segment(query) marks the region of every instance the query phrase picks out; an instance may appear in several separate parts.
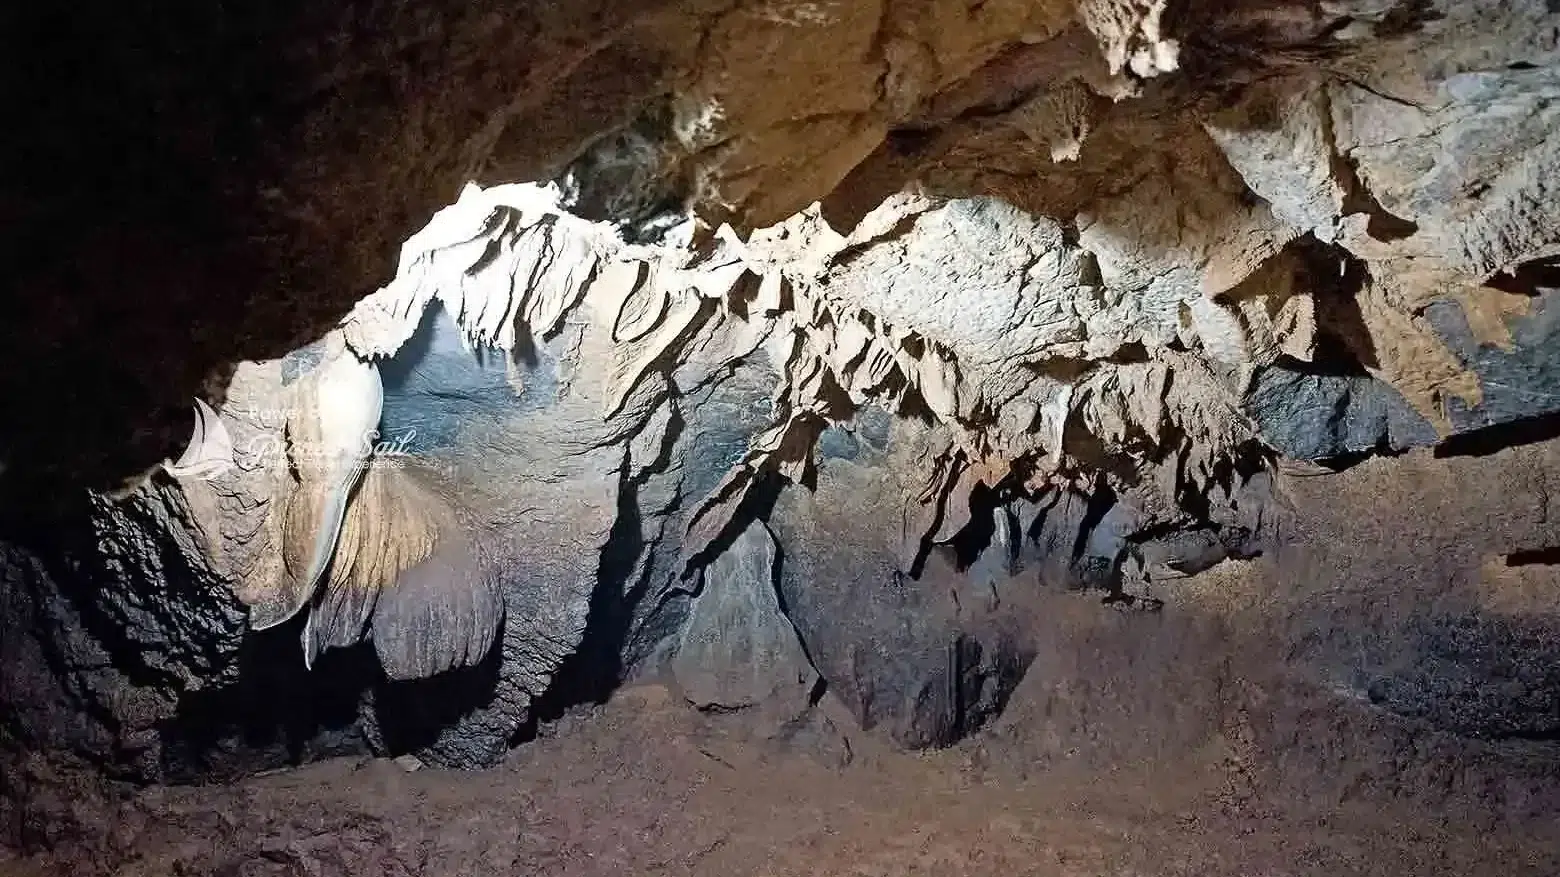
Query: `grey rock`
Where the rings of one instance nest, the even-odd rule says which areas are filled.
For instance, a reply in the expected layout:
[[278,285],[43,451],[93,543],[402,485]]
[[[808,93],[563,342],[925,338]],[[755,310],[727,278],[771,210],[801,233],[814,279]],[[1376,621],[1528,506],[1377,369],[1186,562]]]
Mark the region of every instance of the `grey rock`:
[[1016,558],[1018,568],[1032,571],[1043,585],[1069,590],[1083,587],[1084,583],[1073,566],[1077,546],[1088,512],[1088,498],[1074,490],[1053,490],[1033,499],[1021,498],[1011,502],[1022,538]]
[[1147,572],[1152,576],[1158,567],[1175,575],[1189,576],[1205,571],[1228,557],[1229,551],[1216,534],[1208,530],[1180,531],[1165,537],[1150,540],[1137,547],[1136,551]]
[[1144,522],[1139,512],[1128,503],[1117,501],[1108,508],[1103,516],[1087,531],[1080,556],[1073,562],[1085,586],[1113,591],[1119,590],[1121,582],[1121,566],[1129,551],[1128,539],[1142,529]]
[[536,716],[544,697],[549,709],[601,698],[660,654],[681,629],[689,609],[677,562],[688,514],[747,450],[751,436],[765,426],[773,373],[761,356],[723,367],[696,359],[664,375],[652,374],[634,391],[622,414],[603,421],[596,365],[576,358],[581,345],[591,345],[593,329],[544,341],[518,363],[487,360],[466,350],[444,315],[419,331],[425,337],[387,369],[385,435],[415,432],[417,462],[445,473],[473,522],[474,534],[504,604],[499,646],[486,663],[445,677],[380,687],[363,721],[382,752],[412,751],[432,765],[474,767],[495,763]]
[[1113,591],[1119,589],[1121,566],[1129,551],[1129,539],[1146,524],[1139,510],[1106,494],[1093,498],[1071,488],[1050,490],[1035,498],[1018,498],[1009,503],[1022,533],[1016,553],[1015,571],[1037,579],[1042,586],[1060,590],[1099,589]]
[[899,511],[920,486],[909,483],[920,474],[906,464],[917,457],[915,429],[900,422],[883,452],[862,443],[855,460],[832,459],[820,466],[816,491],[791,489],[781,493],[768,520],[782,548],[780,587],[784,606],[825,683],[866,730],[879,732],[910,749],[949,745],[973,733],[996,715],[1027,667],[1029,651],[1013,626],[1008,604],[996,597],[991,580],[979,582],[955,570],[948,549],[934,546],[918,579],[898,568],[904,526]]
[[[104,779],[160,781],[168,774],[170,739],[178,735],[182,707],[193,697],[234,685],[244,630],[242,610],[207,563],[188,524],[189,511],[174,488],[159,479],[121,504],[86,495],[61,518],[31,521],[34,530],[6,534],[0,542],[0,842],[27,848],[70,840],[93,805],[111,791]],[[56,800],[67,788],[80,807]]]
[[1433,426],[1391,386],[1370,376],[1310,374],[1280,365],[1259,370],[1243,401],[1244,412],[1257,424],[1262,440],[1289,458],[1304,460],[1317,460],[1384,448],[1398,450],[1435,444],[1440,438]]
[[621,648],[625,671],[631,676],[654,674],[675,643],[690,609],[690,583],[682,581],[682,542],[692,512],[748,450],[751,438],[770,425],[770,397],[776,376],[772,364],[761,354],[736,362],[731,368],[711,373],[697,364],[677,370],[671,378],[676,393],[666,402],[672,424],[652,449],[630,449],[635,476],[625,484],[625,524],[634,526],[632,549],[638,552],[634,575],[624,582],[613,598],[623,602],[628,630]]
[[989,587],[994,595],[1020,570],[1019,557],[1024,545],[1024,536],[1019,523],[1019,516],[1012,508],[1005,506],[995,506],[989,511],[992,519],[990,543],[969,565],[963,572],[977,586]]
[[409,748],[425,761],[439,766],[478,767],[496,763],[531,716],[532,703],[546,692],[557,670],[583,639],[603,547],[608,543],[617,507],[622,452],[612,444],[616,424],[604,424],[592,400],[557,392],[561,378],[562,343],[539,349],[529,366],[516,369],[531,398],[516,397],[507,365],[494,366],[464,348],[450,325],[430,331],[422,348],[405,351],[398,381],[387,383],[385,433],[393,438],[399,428],[414,432],[418,462],[445,474],[452,495],[459,496],[489,565],[478,583],[501,594],[503,622],[491,661],[444,677],[386,686],[373,694],[373,706],[364,719],[373,738],[395,755]]
[[[55,740],[52,722],[31,726],[48,743],[61,744],[80,756],[155,779],[160,771],[157,725],[173,716],[183,695],[233,683],[244,633],[242,608],[211,568],[189,524],[191,514],[175,487],[158,480],[120,504],[88,494],[67,519],[39,522],[42,532],[17,535],[28,549],[5,544],[7,588],[18,612],[0,619],[12,634],[0,639],[19,645],[33,639],[44,661],[33,681],[44,687],[36,695],[46,701],[48,685],[62,686],[80,714],[91,716],[124,737],[106,747],[71,734]],[[8,697],[0,699],[9,711],[29,702],[28,684],[15,679]]]
[[777,545],[765,524],[756,520],[703,571],[703,584],[682,632],[672,664],[673,673],[686,698],[701,709],[734,710],[769,704],[792,719],[805,711],[819,680],[792,626],[781,610],[775,583]]
[[[407,453],[425,455],[454,448],[464,431],[498,422],[517,413],[546,410],[559,396],[559,373],[554,350],[534,347],[509,362],[509,355],[500,351],[467,349],[451,316],[440,304],[428,308],[417,331],[397,355],[379,366],[385,390],[380,439]],[[510,374],[517,375],[522,388],[518,392]]]
[[1426,308],[1424,315],[1462,362],[1477,374],[1482,401],[1473,407],[1455,396],[1447,401],[1448,414],[1455,432],[1471,431],[1560,411],[1560,350],[1555,343],[1560,337],[1560,290],[1543,289],[1531,305],[1530,314],[1508,321],[1513,343],[1510,350],[1476,341],[1459,304],[1439,301]]

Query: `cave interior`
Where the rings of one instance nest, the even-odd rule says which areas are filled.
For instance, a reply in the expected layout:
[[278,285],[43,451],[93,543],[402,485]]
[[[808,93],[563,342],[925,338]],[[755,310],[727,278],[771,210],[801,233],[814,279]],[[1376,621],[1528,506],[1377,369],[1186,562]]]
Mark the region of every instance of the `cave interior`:
[[1560,479],[1560,193],[1560,5],[1548,0],[442,0],[174,3],[0,11],[10,76],[0,215],[11,253],[0,384],[0,875],[1230,875],[1560,875],[1560,532],[1548,516]]

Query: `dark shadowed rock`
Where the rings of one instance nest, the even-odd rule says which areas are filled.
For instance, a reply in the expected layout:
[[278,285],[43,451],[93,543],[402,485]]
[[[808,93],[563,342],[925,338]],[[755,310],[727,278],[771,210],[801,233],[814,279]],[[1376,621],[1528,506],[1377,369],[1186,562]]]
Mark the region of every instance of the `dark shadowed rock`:
[[[6,535],[27,541],[30,551],[0,541],[0,777],[0,840],[27,845],[65,840],[103,792],[102,777],[154,781],[165,778],[165,734],[187,699],[234,683],[243,633],[241,608],[211,569],[178,491],[161,482],[121,504],[84,496],[74,518],[30,521],[37,530]],[[75,785],[83,807],[74,817],[66,802],[50,800]]]
[[496,762],[531,716],[531,703],[546,691],[560,665],[578,646],[585,630],[600,559],[615,519],[621,453],[612,440],[621,423],[603,423],[596,400],[559,391],[560,361],[558,344],[538,349],[530,363],[509,363],[496,353],[468,351],[442,313],[423,326],[428,339],[404,352],[393,382],[387,382],[385,436],[410,437],[420,463],[442,473],[448,495],[460,503],[487,569],[468,572],[502,595],[502,624],[493,662],[451,676],[418,681],[377,693],[369,722],[377,739],[414,750],[429,763],[473,768]]
[[684,580],[684,537],[695,509],[747,452],[752,438],[770,425],[770,398],[776,378],[775,368],[761,349],[726,366],[719,362],[720,351],[733,344],[734,325],[716,326],[713,345],[672,372],[668,401],[630,446],[625,492],[633,506],[624,505],[623,546],[636,552],[633,570],[610,595],[617,606],[622,667],[629,677],[660,671],[689,614],[691,582]]
[[[73,841],[93,827],[80,824],[80,814],[90,814],[93,803],[101,804],[107,791],[102,780],[105,767],[118,767],[122,757],[111,707],[115,693],[130,691],[130,683],[112,668],[110,656],[81,626],[80,617],[52,584],[36,559],[6,545],[0,552],[0,712],[0,843],[23,850]],[[76,811],[63,797],[76,797],[80,806]]]
[[996,714],[1028,664],[1027,651],[992,580],[978,581],[955,571],[948,549],[933,548],[920,578],[912,578],[898,567],[907,522],[900,512],[917,492],[909,483],[921,473],[908,469],[925,434],[903,422],[895,424],[885,452],[857,435],[852,458],[826,459],[820,466],[816,490],[790,489],[781,494],[769,520],[783,551],[780,585],[784,604],[820,674],[866,729],[879,729],[900,745],[916,748],[948,745],[975,731]]
[[1435,429],[1389,384],[1367,375],[1314,374],[1276,365],[1259,371],[1243,402],[1245,411],[1257,423],[1262,439],[1287,457],[1311,461],[1385,448],[1395,450],[1432,445],[1440,439]]
[[736,710],[762,706],[782,720],[794,719],[805,711],[819,680],[792,626],[781,610],[776,588],[777,552],[773,537],[763,523],[755,520],[702,572],[702,584],[679,639],[671,668],[686,698],[701,709]]
[[1010,505],[1016,518],[1020,539],[1015,551],[1015,568],[1030,570],[1042,584],[1053,588],[1072,589],[1084,587],[1086,582],[1074,567],[1080,533],[1085,532],[1089,503],[1088,497],[1072,489],[1049,490],[1035,499],[1016,499]]
[[1424,314],[1461,362],[1478,376],[1481,402],[1472,406],[1455,397],[1447,401],[1448,413],[1455,431],[1464,432],[1530,418],[1560,410],[1560,354],[1555,341],[1560,338],[1560,290],[1546,288],[1537,291],[1528,314],[1507,320],[1512,342],[1509,348],[1477,341],[1459,304],[1441,301],[1428,306]]
[[459,766],[491,765],[538,714],[600,699],[672,640],[689,608],[677,595],[682,570],[677,566],[688,514],[747,449],[750,437],[766,424],[763,402],[775,380],[760,356],[737,364],[726,361],[721,331],[711,331],[712,343],[665,375],[653,372],[632,392],[622,414],[603,419],[604,370],[582,356],[603,355],[604,328],[574,326],[513,362],[497,351],[467,351],[448,318],[440,313],[423,326],[413,344],[387,369],[384,431],[387,441],[408,437],[419,462],[446,474],[450,494],[466,512],[504,607],[500,644],[490,661],[464,672],[380,690],[367,724],[388,749],[411,749],[432,763]]

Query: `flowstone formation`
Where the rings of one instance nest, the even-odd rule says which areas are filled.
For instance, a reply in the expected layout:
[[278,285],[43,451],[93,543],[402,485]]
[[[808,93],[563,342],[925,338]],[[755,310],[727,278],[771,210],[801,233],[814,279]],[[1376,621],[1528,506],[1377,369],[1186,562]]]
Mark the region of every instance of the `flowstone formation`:
[[[210,168],[212,205],[229,207],[207,264],[172,254],[125,283],[162,282],[201,330],[175,343],[98,301],[91,275],[56,312],[24,311],[42,330],[10,351],[47,369],[72,350],[117,350],[132,393],[66,403],[18,390],[17,412],[59,407],[57,442],[7,425],[0,488],[72,485],[45,515],[7,517],[4,700],[39,704],[0,725],[6,749],[70,753],[69,764],[142,780],[202,776],[359,747],[465,768],[492,764],[543,720],[635,678],[671,678],[699,709],[752,713],[759,734],[839,751],[841,714],[908,747],[950,745],[992,722],[1038,651],[1027,600],[1036,590],[1091,591],[1117,609],[1160,609],[1196,574],[1273,549],[1293,481],[1370,455],[1500,444],[1560,408],[1553,334],[1560,221],[1551,205],[1560,20],[1543,2],[1182,4],[1136,0],[984,4],[664,3],[628,16],[607,2],[519,21],[442,6],[411,23],[364,10],[349,41],[326,42],[313,19],[235,22],[296,38],[295,64],[253,119],[276,121],[263,148]],[[166,452],[201,382],[234,449],[222,472],[164,467],[109,494],[100,449],[134,431],[110,467],[117,478]],[[11,803],[64,767],[35,761],[9,775]],[[233,711],[272,690],[311,692],[294,706]],[[227,264],[231,298],[184,302]],[[60,823],[8,802],[8,832]],[[311,101],[283,110],[290,88],[304,81]]]

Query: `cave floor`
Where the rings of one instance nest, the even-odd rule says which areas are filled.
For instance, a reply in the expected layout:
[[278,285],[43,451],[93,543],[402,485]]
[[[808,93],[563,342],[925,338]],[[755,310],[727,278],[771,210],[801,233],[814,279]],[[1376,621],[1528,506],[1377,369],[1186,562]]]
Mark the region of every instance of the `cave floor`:
[[842,737],[826,744],[756,743],[727,716],[700,716],[663,687],[640,687],[520,749],[500,768],[474,773],[408,769],[395,761],[338,759],[226,786],[154,788],[123,809],[108,849],[0,865],[0,873],[139,875],[583,875],[939,875],[1243,875],[1551,875],[1560,873],[1560,852],[1547,842],[1473,830],[1427,828],[1424,812],[1362,804],[1356,810],[1308,813],[1301,802],[1274,800],[1242,788],[1213,756],[1100,773],[1048,767],[1022,780],[993,767],[982,744],[914,756],[882,750],[858,736],[847,761]]

